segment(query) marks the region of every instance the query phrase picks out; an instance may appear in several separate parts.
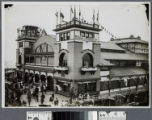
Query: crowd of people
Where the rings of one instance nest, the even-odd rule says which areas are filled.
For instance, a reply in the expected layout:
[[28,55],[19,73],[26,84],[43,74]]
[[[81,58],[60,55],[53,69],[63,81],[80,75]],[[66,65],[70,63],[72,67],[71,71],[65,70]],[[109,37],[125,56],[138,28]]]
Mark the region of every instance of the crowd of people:
[[[46,98],[47,90],[45,85],[43,85],[40,87],[36,85],[24,85],[21,83],[12,83],[14,82],[7,84],[6,82],[5,87],[5,105],[8,106],[8,105],[11,106],[31,106],[31,102],[33,98],[35,101],[36,102],[40,104],[40,105],[44,105],[44,103]],[[57,97],[56,99],[54,93],[47,95],[50,96],[49,101],[55,105],[58,105],[59,101]],[[23,94],[24,96],[25,94],[26,98],[22,99]]]
[[[33,100],[40,106],[46,105],[46,101],[45,103],[46,100],[48,105],[48,100],[51,106],[52,103],[54,106],[58,106],[60,101],[61,104],[59,105],[64,106],[71,104],[74,104],[74,102],[70,103],[71,99],[67,100],[60,100],[59,102],[59,98],[55,97],[55,93],[52,91],[47,93],[47,90],[45,84],[42,84],[41,87],[37,85],[31,84],[33,85],[28,85],[20,83],[13,82],[9,84],[6,84],[5,97],[5,102],[6,106],[33,106],[32,101]],[[78,97],[74,100],[77,104],[78,100],[80,102],[89,101],[93,100],[89,97],[91,96],[87,93],[82,93],[78,95]],[[26,96],[24,98],[24,100],[22,96]]]

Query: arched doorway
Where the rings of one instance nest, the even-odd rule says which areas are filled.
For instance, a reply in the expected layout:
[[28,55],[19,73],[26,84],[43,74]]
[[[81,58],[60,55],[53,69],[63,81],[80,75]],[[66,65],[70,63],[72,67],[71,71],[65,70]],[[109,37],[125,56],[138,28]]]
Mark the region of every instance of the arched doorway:
[[67,55],[64,53],[62,53],[59,58],[59,66],[67,66]]
[[39,75],[37,74],[35,74],[35,82],[38,83],[39,83]]
[[46,82],[46,76],[45,75],[41,75],[41,80],[42,84],[45,84]]
[[19,64],[23,63],[22,62],[22,58],[20,54],[19,56]]
[[33,77],[34,77],[33,73],[30,73],[29,76],[29,83],[32,84],[33,82]]
[[93,57],[90,53],[86,53],[83,57],[83,62],[82,60],[83,66],[84,67],[93,67]]
[[52,76],[48,76],[47,79],[47,90],[49,90],[53,91],[54,89],[54,82]]

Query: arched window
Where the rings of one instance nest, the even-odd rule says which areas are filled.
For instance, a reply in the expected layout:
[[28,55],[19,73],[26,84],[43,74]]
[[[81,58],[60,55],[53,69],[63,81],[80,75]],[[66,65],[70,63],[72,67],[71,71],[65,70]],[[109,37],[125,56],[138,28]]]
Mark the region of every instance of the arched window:
[[22,58],[20,54],[19,56],[19,64],[23,63],[22,62]]
[[62,53],[59,58],[59,66],[67,66],[67,55],[64,53]]
[[83,62],[82,60],[83,66],[84,67],[93,67],[93,57],[90,53],[86,53],[83,57]]
[[36,48],[35,52],[38,53],[42,53],[53,52],[53,48],[49,45],[45,43],[44,43],[40,45]]

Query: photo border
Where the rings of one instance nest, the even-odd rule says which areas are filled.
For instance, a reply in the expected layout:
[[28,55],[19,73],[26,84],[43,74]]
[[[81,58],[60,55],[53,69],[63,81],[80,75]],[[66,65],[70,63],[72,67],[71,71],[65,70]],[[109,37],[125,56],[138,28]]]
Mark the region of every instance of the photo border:
[[[1,102],[2,108],[31,108],[42,109],[40,108],[58,109],[62,108],[63,109],[81,109],[79,108],[88,109],[95,109],[102,108],[107,109],[120,108],[118,109],[127,108],[135,109],[142,108],[151,108],[151,90],[152,92],[151,83],[151,52],[151,41],[152,43],[151,36],[151,2],[147,1],[142,2],[142,1],[125,1],[125,2],[123,1],[123,4],[126,3],[138,3],[149,4],[149,27],[150,33],[149,35],[150,41],[148,41],[149,45],[149,106],[118,106],[95,106],[88,107],[84,106],[68,107],[19,107],[6,107],[5,104],[5,53],[5,41],[4,32],[5,28],[4,25],[5,21],[4,14],[4,10],[3,5],[6,4],[12,4],[10,3],[17,4],[24,4],[24,3],[28,4],[32,5],[31,4],[35,5],[39,4],[43,5],[42,4],[46,5],[47,2],[50,3],[54,2],[55,1],[46,1],[42,2],[26,1],[10,1],[6,2],[2,1],[1,7],[2,19],[1,23],[2,27],[1,26],[2,32],[1,38],[2,48],[2,60],[1,58],[2,64],[2,72],[1,76],[2,82],[1,96],[2,100]],[[110,3],[115,4],[122,3],[122,2],[118,1],[113,2],[111,1],[106,1],[108,2],[103,1],[104,4],[105,3],[109,4]],[[67,3],[72,3],[76,4],[74,3],[79,4],[80,1],[76,1],[66,2],[64,1],[65,5]],[[86,2],[91,2],[95,3],[98,2],[102,2],[102,1],[88,1]],[[64,2],[62,1],[58,1],[54,3],[60,2]],[[82,3],[85,1],[81,2]]]

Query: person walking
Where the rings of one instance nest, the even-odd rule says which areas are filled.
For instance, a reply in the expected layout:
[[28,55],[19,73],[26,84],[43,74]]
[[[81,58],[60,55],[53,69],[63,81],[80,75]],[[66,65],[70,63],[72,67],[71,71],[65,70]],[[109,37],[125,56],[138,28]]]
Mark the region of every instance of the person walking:
[[35,94],[37,102],[40,100],[38,99],[39,97],[39,90],[37,86],[35,89]]
[[42,95],[44,91],[44,90],[43,86],[42,84],[41,89]]
[[28,104],[30,107],[31,99],[32,95],[30,89],[28,89],[27,96]]
[[57,97],[54,102],[55,105],[58,105],[58,101],[59,102]]
[[41,96],[41,104],[45,103],[44,102],[45,96],[43,93]]
[[46,95],[46,87],[47,86],[43,85],[43,89]]

